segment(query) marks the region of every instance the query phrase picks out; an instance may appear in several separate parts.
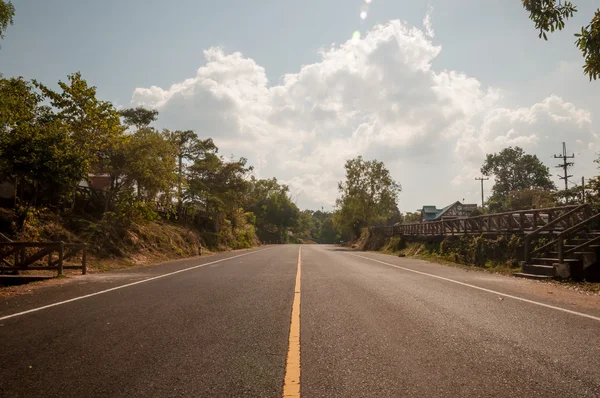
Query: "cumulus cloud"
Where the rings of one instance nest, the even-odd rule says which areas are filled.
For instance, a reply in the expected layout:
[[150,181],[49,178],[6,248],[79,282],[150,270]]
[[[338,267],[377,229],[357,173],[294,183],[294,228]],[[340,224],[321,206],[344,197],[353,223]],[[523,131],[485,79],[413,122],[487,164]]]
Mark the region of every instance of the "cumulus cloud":
[[501,106],[501,91],[484,85],[475,78],[452,70],[433,70],[432,63],[442,47],[432,44],[431,8],[424,20],[425,32],[398,20],[374,27],[362,40],[351,40],[321,51],[321,60],[284,76],[279,85],[270,85],[264,68],[240,53],[226,53],[220,48],[211,48],[205,51],[206,64],[198,69],[195,76],[167,88],[153,87],[135,89],[131,104],[153,107],[160,111],[159,125],[172,129],[193,129],[202,136],[214,138],[224,153],[247,157],[260,177],[274,176],[290,185],[301,207],[332,207],[337,194],[337,182],[343,178],[345,160],[358,155],[383,160],[404,188],[400,205],[402,209],[413,210],[425,202],[441,205],[470,195],[472,180],[487,153],[509,145],[520,145],[529,150],[547,150],[544,144],[560,140],[568,134],[569,141],[580,140],[582,148],[594,141],[590,114],[557,96],[551,96],[528,108],[513,109]]

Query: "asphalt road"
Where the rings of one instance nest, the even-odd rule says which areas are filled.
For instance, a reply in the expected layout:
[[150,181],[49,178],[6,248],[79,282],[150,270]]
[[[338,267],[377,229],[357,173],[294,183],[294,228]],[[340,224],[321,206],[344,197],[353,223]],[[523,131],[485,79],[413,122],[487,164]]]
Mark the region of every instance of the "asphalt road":
[[125,272],[75,278],[73,282],[35,290],[32,294],[0,298],[0,397],[282,397],[285,375],[297,365],[286,362],[290,343],[293,299],[300,300],[300,389],[302,397],[600,397],[600,308],[597,298],[553,294],[552,287],[518,279],[377,254],[351,252],[332,246],[302,245],[301,286],[296,285],[299,246],[289,245],[177,262]]

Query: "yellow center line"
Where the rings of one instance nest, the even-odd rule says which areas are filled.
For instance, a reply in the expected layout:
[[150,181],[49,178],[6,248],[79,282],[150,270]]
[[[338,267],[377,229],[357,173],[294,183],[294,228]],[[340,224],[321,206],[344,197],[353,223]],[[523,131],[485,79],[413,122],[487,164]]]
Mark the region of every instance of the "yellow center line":
[[301,295],[300,291],[301,279],[301,246],[298,252],[298,262],[296,279],[295,283],[294,298],[292,308],[288,350],[284,383],[283,390],[283,397],[300,397],[300,301]]

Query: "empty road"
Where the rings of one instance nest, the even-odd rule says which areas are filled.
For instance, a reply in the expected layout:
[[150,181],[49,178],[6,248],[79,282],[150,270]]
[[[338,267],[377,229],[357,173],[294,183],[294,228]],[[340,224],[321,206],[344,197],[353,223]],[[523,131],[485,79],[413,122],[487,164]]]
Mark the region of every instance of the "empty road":
[[45,287],[24,295],[0,298],[0,397],[428,397],[600,397],[600,302],[597,296],[588,297],[545,284],[374,253],[355,252],[332,246],[275,246],[105,274],[81,276],[68,283]]

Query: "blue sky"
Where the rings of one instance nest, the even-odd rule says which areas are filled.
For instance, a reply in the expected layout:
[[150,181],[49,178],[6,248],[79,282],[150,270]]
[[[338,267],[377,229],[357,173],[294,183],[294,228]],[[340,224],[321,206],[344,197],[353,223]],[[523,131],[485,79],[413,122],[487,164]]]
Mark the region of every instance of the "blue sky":
[[[579,176],[594,173],[595,143],[599,125],[596,116],[600,109],[599,82],[589,82],[580,69],[582,57],[574,45],[573,33],[590,20],[596,1],[576,0],[580,12],[568,24],[566,30],[552,35],[547,43],[539,39],[519,0],[446,0],[430,1],[374,0],[368,5],[362,0],[248,1],[234,0],[208,1],[108,0],[103,2],[79,0],[51,0],[39,1],[13,0],[16,10],[15,25],[8,29],[0,51],[0,74],[35,78],[51,85],[77,70],[98,89],[100,97],[121,106],[153,104],[168,116],[159,127],[169,127],[168,121],[188,120],[184,114],[177,120],[177,108],[193,113],[199,99],[183,104],[171,102],[170,86],[195,78],[201,87],[215,70],[208,71],[198,79],[197,70],[207,64],[204,51],[218,46],[226,57],[237,52],[263,70],[267,88],[286,87],[282,76],[321,68],[318,77],[327,75],[320,49],[338,48],[351,38],[354,30],[360,30],[364,39],[376,25],[395,20],[403,21],[407,27],[423,30],[423,20],[430,6],[434,37],[426,44],[441,50],[426,60],[435,74],[454,71],[477,81],[482,99],[488,89],[499,91],[498,97],[457,126],[455,119],[436,122],[436,132],[426,132],[427,117],[415,125],[398,107],[405,109],[412,103],[410,96],[397,103],[393,124],[398,131],[407,131],[403,138],[383,149],[372,145],[390,133],[382,126],[388,102],[362,115],[360,121],[340,120],[336,126],[325,128],[307,120],[315,115],[300,112],[297,102],[288,123],[258,127],[253,121],[265,112],[250,103],[240,106],[239,90],[231,94],[237,121],[229,126],[206,117],[190,119],[191,128],[211,134],[228,151],[255,161],[260,177],[274,174],[291,185],[302,207],[330,207],[335,196],[335,180],[341,178],[343,157],[338,168],[325,178],[332,166],[322,163],[323,170],[304,168],[300,163],[331,157],[323,151],[334,137],[342,141],[330,150],[351,156],[357,154],[388,159],[394,175],[404,186],[400,208],[409,211],[426,203],[441,206],[455,199],[477,200],[477,183],[470,181],[484,157],[478,152],[469,165],[461,151],[476,144],[484,152],[501,148],[485,142],[518,143],[547,161],[552,146],[564,140],[582,155]],[[528,119],[518,109],[556,114],[552,107],[568,112],[577,134],[565,131],[571,128],[563,119],[549,116],[549,120],[563,120],[558,124],[518,125],[518,119]],[[251,140],[259,129],[281,135],[274,147],[263,153],[238,141]],[[413,33],[399,33],[395,30],[397,57],[372,62],[390,62],[388,71],[403,67],[401,60],[418,48],[399,39]],[[414,160],[421,166],[421,175],[406,171],[416,148],[433,153],[444,150],[454,155],[449,158],[437,156],[428,160]],[[155,86],[167,91],[161,103],[140,95],[132,102],[133,90]],[[402,76],[389,73],[375,91],[396,83],[402,92]],[[440,143],[440,148],[417,146],[415,135]],[[307,94],[302,101],[313,101],[317,88],[306,83],[303,87]],[[342,93],[348,93],[353,80],[342,81],[339,73],[323,79],[349,85]],[[382,38],[365,57],[370,60],[387,39]],[[264,91],[260,83],[255,94],[271,98],[277,90]],[[416,90],[431,93],[431,86],[415,87],[415,101],[422,97]],[[373,121],[371,129],[363,133],[360,127],[365,118]],[[274,149],[287,154],[279,158],[268,157]],[[232,59],[218,57],[217,64],[231,65]],[[463,127],[471,132],[464,137],[454,131]],[[298,156],[296,169],[289,161],[292,154]],[[367,17],[363,22],[358,15],[367,7]],[[264,106],[273,109],[272,99],[265,100]],[[462,102],[457,97],[452,99],[460,109]],[[336,106],[337,112],[355,114]],[[223,88],[231,84],[216,79]],[[397,157],[384,153],[391,148]],[[215,102],[200,103],[204,106],[214,106]],[[487,136],[478,133],[491,128]]]

